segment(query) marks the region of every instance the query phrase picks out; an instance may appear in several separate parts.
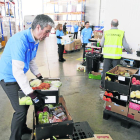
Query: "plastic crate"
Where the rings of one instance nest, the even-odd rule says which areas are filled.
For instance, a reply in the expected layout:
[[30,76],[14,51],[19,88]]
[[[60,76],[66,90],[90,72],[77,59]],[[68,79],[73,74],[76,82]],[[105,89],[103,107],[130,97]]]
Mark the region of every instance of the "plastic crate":
[[94,137],[94,133],[90,127],[88,123],[89,122],[84,121],[86,122],[78,122],[74,123],[74,128],[73,135],[70,135],[70,137],[72,140],[76,140],[90,138]]
[[101,80],[101,75],[94,75],[91,73],[89,73],[89,79],[92,79]]

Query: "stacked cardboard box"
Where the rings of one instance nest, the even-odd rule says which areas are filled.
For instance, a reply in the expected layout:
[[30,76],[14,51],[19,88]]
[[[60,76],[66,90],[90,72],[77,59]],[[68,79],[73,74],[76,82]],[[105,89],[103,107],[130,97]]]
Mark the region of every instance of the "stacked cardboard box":
[[74,49],[77,50],[81,49],[82,44],[80,39],[75,39],[74,42]]
[[96,39],[100,38],[98,39],[101,39],[103,35],[102,31],[94,31],[94,38]]
[[124,116],[127,116],[128,112],[129,97],[130,93],[131,80],[131,76],[127,77],[114,74],[114,72],[118,70],[123,71],[127,71],[131,72],[131,75],[136,74],[138,71],[138,69],[129,68],[120,66],[117,66],[107,72],[106,74],[105,87],[106,91],[105,93],[104,100],[106,100],[106,110],[107,110],[120,114]]

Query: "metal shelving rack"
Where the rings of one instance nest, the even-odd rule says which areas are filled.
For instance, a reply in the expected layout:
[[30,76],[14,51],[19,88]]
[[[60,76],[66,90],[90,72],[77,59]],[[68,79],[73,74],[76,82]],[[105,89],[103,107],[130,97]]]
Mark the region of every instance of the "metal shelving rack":
[[[0,8],[1,6],[3,10],[2,13],[3,13],[2,17],[1,22],[3,22],[3,26],[4,24],[4,22],[8,22],[8,26],[6,28],[8,29],[4,30],[4,36],[8,36],[7,37],[8,40],[9,38],[10,37],[15,33],[21,30],[23,30],[23,25],[22,10],[22,0],[16,0],[13,2],[4,0],[4,2],[0,2]],[[15,25],[14,32],[12,32],[11,22],[12,23],[13,21]],[[20,26],[17,30],[17,24],[15,23],[18,23],[18,21]],[[11,16],[10,9],[12,9],[12,14]],[[17,9],[19,12],[19,13],[15,10]],[[19,20],[20,18],[21,16],[21,20]],[[8,11],[8,12],[5,11],[9,10]],[[10,30],[10,35],[9,33]],[[3,8],[4,6],[4,10]],[[4,28],[4,26],[2,27]]]
[[[70,32],[71,30],[71,25],[74,23],[78,23],[79,24],[85,22],[85,8],[86,0],[56,0],[52,2],[45,2],[45,0],[44,1],[44,5],[49,4],[53,4],[54,6],[54,12],[52,13],[45,13],[44,10],[45,12],[45,8],[43,8],[43,12],[44,14],[49,15],[66,15],[67,16],[67,20],[63,20],[59,21],[61,20],[55,21],[57,23],[59,22],[64,23],[65,22],[70,23],[66,25],[70,25]],[[68,12],[56,13],[55,10],[55,5],[58,5],[58,8],[60,4],[66,4],[67,6],[67,10],[68,8],[68,4],[74,4],[75,3],[79,3],[77,4],[81,3],[82,5],[83,8],[84,6],[84,11],[78,12]],[[81,20],[68,20],[68,16],[69,14],[72,15],[81,15]],[[83,21],[83,17],[84,15],[84,19]]]

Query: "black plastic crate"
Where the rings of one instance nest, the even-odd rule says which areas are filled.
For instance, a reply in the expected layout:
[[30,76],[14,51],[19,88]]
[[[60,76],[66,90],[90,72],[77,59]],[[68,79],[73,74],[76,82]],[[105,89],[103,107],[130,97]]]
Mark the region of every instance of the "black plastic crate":
[[73,133],[73,127],[74,129],[73,125],[74,125],[72,118],[69,113],[67,109],[65,101],[63,97],[64,96],[59,96],[59,103],[61,103],[65,109],[67,117],[68,117],[68,120],[61,122],[51,123],[43,124],[39,124],[38,122],[38,118],[36,114],[37,110],[38,111],[35,107],[35,109],[34,113],[35,111],[33,118],[34,118],[33,121],[34,124],[33,127],[35,130],[36,135],[36,139],[39,140],[50,138],[52,138],[54,136],[59,138],[63,138],[69,135],[72,135]]
[[[105,98],[111,98],[111,101],[119,105],[126,107],[128,105],[129,101],[129,96],[124,94],[118,93],[120,92],[115,91],[105,90],[109,93],[112,93],[113,95],[113,97],[112,97],[105,95],[103,95],[107,97]],[[127,101],[123,100],[121,100],[121,96],[126,96],[127,97]]]
[[72,140],[76,140],[90,138],[94,137],[94,133],[92,129],[90,127],[88,123],[89,122],[84,121],[86,122],[78,122],[74,123],[74,128],[73,135],[70,135],[70,137]]
[[125,85],[120,83],[109,81],[105,80],[105,89],[108,90],[112,91],[116,91],[122,94],[126,95],[130,95],[130,86],[129,85]]
[[[36,90],[39,94],[42,99],[44,99],[45,103],[48,104],[58,104],[59,100],[59,88],[55,90]],[[27,96],[22,92],[24,91],[20,90],[18,92],[19,100],[23,98],[23,97],[26,98],[28,97],[29,99],[29,96]],[[60,78],[44,78],[43,81],[47,80],[50,81],[60,81]],[[19,105],[29,105],[25,103],[21,104],[20,103],[19,101]],[[31,82],[33,80],[32,78]],[[44,98],[45,97],[47,98]]]
[[[140,85],[133,85],[132,83],[132,79],[131,81],[131,93],[133,91],[140,90]],[[140,75],[133,75],[132,78],[135,77],[137,79],[135,80],[140,80]]]

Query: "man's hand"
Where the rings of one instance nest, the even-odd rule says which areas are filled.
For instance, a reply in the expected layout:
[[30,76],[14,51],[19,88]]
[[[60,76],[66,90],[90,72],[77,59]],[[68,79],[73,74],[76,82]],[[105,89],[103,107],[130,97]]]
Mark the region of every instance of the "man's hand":
[[31,98],[33,103],[37,109],[38,111],[42,111],[44,107],[44,103],[45,104],[43,99],[42,98],[38,96],[38,92],[37,91],[33,91],[35,92],[29,94],[29,95]]
[[43,79],[42,75],[40,73],[37,75],[36,76],[39,80]]

